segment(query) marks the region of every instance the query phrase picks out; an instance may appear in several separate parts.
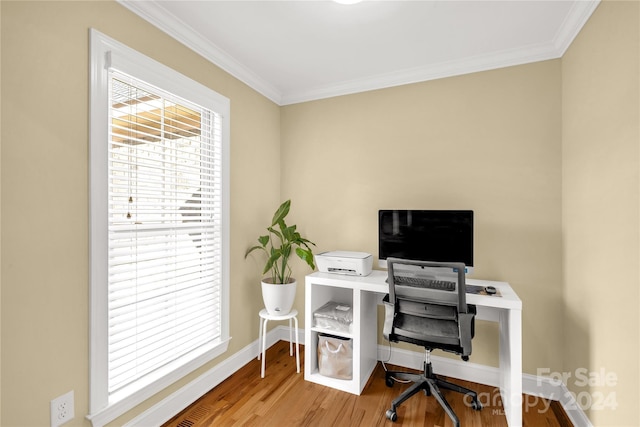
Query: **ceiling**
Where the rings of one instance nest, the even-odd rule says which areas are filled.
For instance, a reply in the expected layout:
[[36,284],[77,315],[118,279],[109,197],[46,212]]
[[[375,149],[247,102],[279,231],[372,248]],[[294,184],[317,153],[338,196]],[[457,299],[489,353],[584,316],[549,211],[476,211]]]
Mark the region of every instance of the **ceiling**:
[[462,1],[445,0],[403,1],[399,0],[381,1],[368,0],[352,5],[337,4],[332,1],[259,1],[119,0],[123,5],[279,105],[284,105],[515,65],[561,57],[597,6],[599,1],[542,0]]

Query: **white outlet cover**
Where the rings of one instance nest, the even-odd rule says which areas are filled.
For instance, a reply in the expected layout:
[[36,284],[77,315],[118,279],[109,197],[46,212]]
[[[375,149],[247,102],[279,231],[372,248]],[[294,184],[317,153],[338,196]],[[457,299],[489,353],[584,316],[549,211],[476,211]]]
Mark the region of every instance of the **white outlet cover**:
[[51,427],[57,427],[74,418],[74,392],[73,390],[50,401],[51,423]]

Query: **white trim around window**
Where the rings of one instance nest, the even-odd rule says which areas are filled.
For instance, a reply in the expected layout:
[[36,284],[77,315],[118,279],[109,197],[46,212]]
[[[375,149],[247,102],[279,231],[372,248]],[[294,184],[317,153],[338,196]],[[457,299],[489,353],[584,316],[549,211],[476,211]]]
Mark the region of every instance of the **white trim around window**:
[[[90,35],[90,157],[89,161],[90,215],[90,413],[87,417],[95,427],[100,427],[115,419],[194,370],[226,351],[229,340],[229,153],[230,107],[229,100],[206,87],[92,29]],[[109,297],[113,298],[113,292],[109,292],[108,278],[110,265],[109,230],[110,201],[109,180],[109,147],[114,145],[110,119],[109,86],[110,73],[114,70],[130,76],[158,89],[190,102],[216,114],[221,122],[217,130],[221,146],[220,169],[217,176],[216,198],[219,202],[221,222],[219,226],[219,263],[221,267],[217,275],[216,296],[219,300],[216,323],[219,329],[211,340],[176,360],[168,363],[132,383],[109,389]],[[198,190],[198,204],[206,196]],[[194,240],[199,248],[201,240]]]

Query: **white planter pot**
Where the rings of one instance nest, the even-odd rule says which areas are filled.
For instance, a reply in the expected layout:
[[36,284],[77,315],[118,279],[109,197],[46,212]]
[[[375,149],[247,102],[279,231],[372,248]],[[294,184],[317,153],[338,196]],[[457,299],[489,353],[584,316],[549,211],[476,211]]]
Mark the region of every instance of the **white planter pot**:
[[294,302],[297,283],[294,279],[291,283],[285,284],[274,284],[270,283],[271,279],[267,278],[262,281],[262,294],[265,307],[270,315],[282,315],[287,314],[290,312]]

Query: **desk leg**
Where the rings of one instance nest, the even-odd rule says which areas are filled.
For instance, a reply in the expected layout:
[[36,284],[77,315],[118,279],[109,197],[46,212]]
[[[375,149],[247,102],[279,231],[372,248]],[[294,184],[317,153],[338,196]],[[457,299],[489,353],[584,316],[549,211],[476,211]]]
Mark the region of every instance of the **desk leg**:
[[499,322],[500,328],[500,387],[504,407],[508,425],[511,427],[522,427],[522,329],[521,310],[501,310]]

